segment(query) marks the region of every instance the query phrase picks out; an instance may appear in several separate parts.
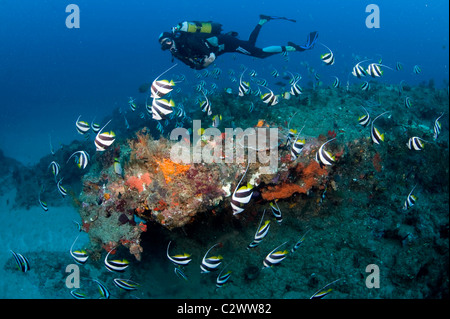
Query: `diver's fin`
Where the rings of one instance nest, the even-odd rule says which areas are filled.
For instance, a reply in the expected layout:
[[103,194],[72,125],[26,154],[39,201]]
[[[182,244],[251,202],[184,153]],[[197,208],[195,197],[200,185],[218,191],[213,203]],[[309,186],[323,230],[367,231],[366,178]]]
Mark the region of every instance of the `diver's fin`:
[[318,36],[318,32],[316,31],[314,31],[310,33],[307,38],[307,43],[306,41],[305,45],[300,46],[292,42],[288,42],[288,45],[293,47],[297,50],[295,51],[303,51],[307,50],[312,49],[317,41]]
[[270,20],[274,20],[278,19],[285,20],[292,22],[296,22],[296,20],[284,17],[273,16],[269,16],[260,14],[260,19],[263,19],[268,21]]

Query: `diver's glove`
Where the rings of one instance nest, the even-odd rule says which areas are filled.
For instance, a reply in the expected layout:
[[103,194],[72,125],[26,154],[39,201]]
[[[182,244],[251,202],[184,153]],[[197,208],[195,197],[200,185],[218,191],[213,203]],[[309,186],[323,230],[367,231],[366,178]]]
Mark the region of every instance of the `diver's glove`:
[[214,62],[216,58],[215,54],[211,52],[209,56],[205,56],[203,60],[203,67],[207,68],[210,64]]

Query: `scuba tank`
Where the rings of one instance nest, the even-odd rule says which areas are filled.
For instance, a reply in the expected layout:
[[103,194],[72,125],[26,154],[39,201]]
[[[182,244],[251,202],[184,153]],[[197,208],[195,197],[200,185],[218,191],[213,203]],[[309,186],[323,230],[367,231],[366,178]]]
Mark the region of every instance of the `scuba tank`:
[[222,24],[209,21],[205,22],[195,21],[188,22],[190,21],[186,21],[179,23],[174,29],[177,31],[179,31],[191,33],[202,33],[212,35],[216,35],[221,33],[222,29]]

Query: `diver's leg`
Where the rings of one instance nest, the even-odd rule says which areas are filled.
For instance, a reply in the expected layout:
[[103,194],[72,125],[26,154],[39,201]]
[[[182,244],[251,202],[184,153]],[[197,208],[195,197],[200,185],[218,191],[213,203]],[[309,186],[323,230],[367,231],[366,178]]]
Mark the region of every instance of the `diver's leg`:
[[295,47],[289,45],[287,46],[269,46],[262,49],[263,52],[270,53],[278,53],[287,52],[292,52],[296,51]]
[[254,43],[238,39],[238,38],[227,35],[219,35],[218,38],[219,47],[221,47],[219,54],[230,52],[236,52],[258,58],[265,58],[277,54],[284,52],[292,52],[297,50],[292,46],[270,46],[260,49],[262,48],[255,47]]
[[281,53],[286,51],[289,52],[293,52],[297,51],[299,52],[311,49],[313,48],[317,40],[318,35],[319,34],[315,31],[309,34],[307,38],[307,41],[305,45],[298,45],[292,42],[288,42],[288,46],[271,46],[263,48],[262,51],[268,53]]
[[252,45],[255,45],[256,41],[262,26],[268,21],[270,20],[265,18],[267,17],[261,15],[258,23],[250,35],[248,42]]

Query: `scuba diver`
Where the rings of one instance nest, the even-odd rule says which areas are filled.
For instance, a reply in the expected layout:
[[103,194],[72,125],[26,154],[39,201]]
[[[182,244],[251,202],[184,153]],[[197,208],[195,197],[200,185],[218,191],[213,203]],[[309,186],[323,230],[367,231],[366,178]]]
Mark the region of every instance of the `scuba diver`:
[[273,55],[285,52],[299,52],[312,49],[318,38],[318,33],[315,31],[309,34],[305,45],[298,45],[290,41],[287,46],[270,46],[263,48],[259,48],[255,46],[256,40],[263,25],[268,21],[278,19],[296,22],[296,20],[290,19],[283,17],[260,15],[260,19],[247,41],[238,39],[237,32],[232,31],[227,33],[222,33],[222,25],[211,21],[205,22],[183,22],[172,28],[172,32],[164,32],[160,34],[159,41],[162,50],[171,50],[172,58],[176,58],[192,68],[198,70],[206,68],[215,61],[216,57],[225,53],[236,52],[258,58],[266,58]]

